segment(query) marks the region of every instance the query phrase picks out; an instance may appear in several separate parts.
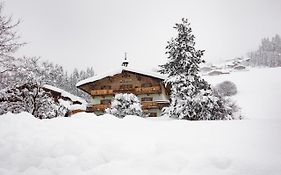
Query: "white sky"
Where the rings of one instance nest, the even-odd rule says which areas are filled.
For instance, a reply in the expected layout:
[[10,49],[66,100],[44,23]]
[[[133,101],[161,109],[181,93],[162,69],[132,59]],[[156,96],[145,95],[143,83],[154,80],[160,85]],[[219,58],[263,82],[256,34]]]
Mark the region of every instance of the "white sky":
[[65,69],[71,71],[76,67],[80,69],[93,66],[96,72],[100,73],[106,68],[110,69],[120,65],[124,56],[124,52],[128,52],[130,65],[141,68],[150,69],[166,61],[165,50],[166,43],[175,33],[172,27],[183,17],[189,18],[195,35],[198,49],[206,49],[204,59],[209,62],[231,58],[244,55],[248,52],[257,48],[262,37],[271,37],[277,33],[281,34],[281,0],[199,0],[111,0],[6,0],[4,11],[5,15],[13,15],[14,19],[21,18],[22,22],[18,29],[19,33],[28,45],[20,49],[19,53],[29,56],[40,56],[44,59],[63,65]]

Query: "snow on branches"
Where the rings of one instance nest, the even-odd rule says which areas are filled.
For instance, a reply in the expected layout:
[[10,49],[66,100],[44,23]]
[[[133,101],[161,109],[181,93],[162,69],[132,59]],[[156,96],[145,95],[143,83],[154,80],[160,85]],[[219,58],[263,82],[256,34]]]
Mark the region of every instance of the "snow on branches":
[[67,111],[67,109],[56,102],[54,100],[50,93],[47,92],[39,85],[31,83],[26,83],[26,84],[12,88],[7,89],[0,92],[0,115],[7,113],[7,112],[18,113],[25,111],[30,113],[37,118],[42,119],[47,119],[56,117],[60,116],[64,116]]
[[177,37],[168,42],[167,50],[166,54],[168,55],[168,61],[165,65],[160,65],[160,72],[168,75],[168,77],[165,81],[166,84],[171,86],[171,101],[170,106],[164,109],[164,113],[174,118],[193,120],[221,120],[234,119],[234,115],[231,108],[223,97],[214,95],[210,86],[205,80],[200,77],[199,72],[199,64],[205,62],[202,58],[204,51],[195,49],[195,37],[192,33],[192,30],[187,19],[182,19],[182,23],[177,23],[174,28],[178,31]]
[[140,102],[138,98],[133,94],[129,94],[125,93],[123,94],[116,94],[113,100],[111,108],[106,109],[106,113],[111,114],[119,118],[123,118],[127,115],[132,115],[143,116],[143,115]]

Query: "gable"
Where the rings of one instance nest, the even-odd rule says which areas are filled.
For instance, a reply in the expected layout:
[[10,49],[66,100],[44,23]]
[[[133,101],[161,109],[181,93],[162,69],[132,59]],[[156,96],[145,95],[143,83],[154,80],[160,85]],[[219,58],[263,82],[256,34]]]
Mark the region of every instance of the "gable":
[[78,87],[80,87],[86,84],[92,83],[107,77],[111,77],[117,74],[119,74],[123,72],[123,71],[127,71],[132,73],[136,73],[142,75],[152,77],[158,79],[163,80],[167,77],[164,75],[160,74],[156,72],[147,72],[130,68],[126,67],[123,67],[116,69],[112,71],[105,72],[105,73],[94,76],[80,81],[75,85]]
[[91,90],[111,89],[118,89],[135,88],[151,86],[159,86],[162,81],[161,79],[156,78],[149,76],[143,75],[138,73],[125,70],[124,69],[121,73],[115,74],[116,75],[106,77],[91,83],[89,83],[80,87],[82,89],[90,94]]

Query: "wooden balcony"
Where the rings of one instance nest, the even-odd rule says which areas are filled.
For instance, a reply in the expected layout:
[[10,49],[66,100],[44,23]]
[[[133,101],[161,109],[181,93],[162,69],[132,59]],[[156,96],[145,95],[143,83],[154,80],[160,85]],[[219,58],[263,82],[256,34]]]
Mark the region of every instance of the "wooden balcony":
[[135,89],[133,88],[126,88],[122,89],[117,89],[113,90],[114,94],[117,93],[135,93]]
[[96,96],[109,95],[113,95],[114,93],[112,89],[108,89],[110,90],[93,90],[91,91],[91,95]]
[[144,101],[146,102],[141,102],[142,108],[143,109],[159,109],[159,107],[160,107],[158,103],[153,101]]
[[89,112],[100,111],[104,111],[106,108],[110,108],[112,106],[109,104],[93,104],[95,105],[87,106],[87,110],[85,111]]
[[[109,108],[112,106],[109,104],[94,104],[89,106],[88,106],[86,111],[88,112],[103,111],[107,108]],[[152,101],[144,101],[146,102],[141,102],[142,107],[143,111],[145,109],[161,109],[163,106],[160,104],[156,102]]]
[[73,115],[80,112],[85,112],[85,110],[78,109],[76,110],[72,110],[68,111],[66,115],[69,116]]
[[145,87],[135,88],[135,93],[138,94],[154,94],[159,93],[157,94],[161,93],[161,87],[159,86],[153,86],[151,87]]
[[153,86],[151,87],[147,87],[131,88],[117,89],[101,90],[92,90],[91,93],[92,96],[98,96],[113,95],[117,93],[125,93],[142,94],[157,94],[161,93],[161,87],[159,86]]

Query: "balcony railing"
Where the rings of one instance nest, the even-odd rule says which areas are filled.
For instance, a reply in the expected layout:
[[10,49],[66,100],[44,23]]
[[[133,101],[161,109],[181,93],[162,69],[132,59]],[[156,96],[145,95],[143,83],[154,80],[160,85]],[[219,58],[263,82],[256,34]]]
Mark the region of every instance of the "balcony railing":
[[159,86],[153,86],[151,87],[145,87],[135,88],[135,93],[138,94],[148,94],[161,93],[161,87]]
[[99,111],[103,111],[107,108],[110,108],[112,106],[109,104],[96,104],[88,106],[87,107],[87,111],[90,112]]
[[107,90],[93,90],[91,91],[91,95],[95,96],[106,95],[110,95],[114,94],[113,90],[111,89]]
[[153,101],[144,101],[146,102],[141,102],[142,108],[143,109],[159,109],[159,107],[160,107],[158,103]]
[[101,90],[93,90],[91,91],[91,95],[96,96],[113,95],[117,93],[125,93],[142,94],[152,94],[161,93],[161,87],[159,86],[153,86],[151,87],[145,87],[133,88],[117,89]]
[[135,93],[135,89],[133,88],[123,88],[121,89],[114,89],[113,92],[116,93]]
[[[163,104],[152,101],[143,101],[145,102],[141,102],[142,108],[143,109],[161,109],[163,106],[164,108]],[[107,108],[109,108],[112,106],[109,104],[93,104],[88,106],[86,111],[88,112],[103,111]]]

